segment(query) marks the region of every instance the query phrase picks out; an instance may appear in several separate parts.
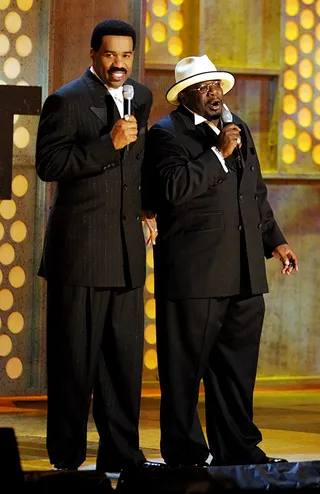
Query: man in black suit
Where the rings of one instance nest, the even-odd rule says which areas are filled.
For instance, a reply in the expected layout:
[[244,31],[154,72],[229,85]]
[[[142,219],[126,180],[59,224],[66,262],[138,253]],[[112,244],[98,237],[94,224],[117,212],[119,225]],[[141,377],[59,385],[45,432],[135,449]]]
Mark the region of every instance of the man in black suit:
[[[258,159],[252,137],[246,124],[223,105],[223,97],[234,85],[233,74],[218,71],[205,54],[199,57],[187,57],[178,63],[175,70],[176,82],[167,93],[167,101],[179,107],[151,127],[148,134],[143,179],[146,184],[145,204],[157,214],[158,234],[154,257],[158,366],[161,391],[161,454],[169,465],[206,465],[211,452],[213,465],[240,464],[286,461],[269,457],[257,446],[263,437],[253,421],[253,396],[264,311],[263,293],[268,291],[264,258],[277,257],[283,264],[281,273],[290,275],[293,270],[298,270],[297,257],[288,245],[275,220],[267,198],[267,190],[262,178]],[[203,379],[205,394],[207,443],[204,437],[197,412],[198,393],[201,379]]]
[[[143,290],[145,279],[145,241],[142,224],[141,199],[141,163],[143,158],[148,119],[153,97],[148,88],[129,78],[132,71],[136,34],[132,26],[122,21],[109,20],[99,23],[93,30],[91,44],[92,65],[83,76],[63,86],[46,99],[41,115],[37,138],[36,167],[39,177],[46,182],[57,182],[56,190],[48,221],[40,270],[39,274],[47,280],[47,361],[48,395],[47,446],[50,462],[58,469],[77,469],[86,459],[87,424],[92,392],[93,396],[93,414],[99,437],[99,445],[96,468],[106,471],[120,471],[125,464],[137,464],[146,460],[139,446],[138,420],[140,407],[144,330],[144,313]],[[125,82],[133,87],[132,112],[124,107],[123,86]],[[149,240],[155,241],[155,224],[149,222],[152,234]]]

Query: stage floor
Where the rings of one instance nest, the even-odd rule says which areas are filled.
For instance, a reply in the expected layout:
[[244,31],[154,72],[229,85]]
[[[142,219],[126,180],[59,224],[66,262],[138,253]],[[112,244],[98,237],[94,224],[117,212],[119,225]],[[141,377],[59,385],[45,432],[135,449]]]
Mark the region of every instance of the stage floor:
[[[320,388],[311,390],[288,391],[270,390],[255,393],[255,422],[262,432],[263,438],[261,446],[269,456],[283,457],[292,462],[301,461],[320,461]],[[0,398],[0,426],[14,428],[18,443],[21,463],[23,471],[42,470],[50,470],[51,466],[48,460],[45,443],[46,425],[46,401],[42,399],[18,399]],[[142,396],[140,431],[141,446],[147,458],[152,461],[161,461],[159,446],[160,433],[159,428],[159,396]],[[87,459],[80,469],[95,469],[95,459],[98,442],[98,437],[91,414],[88,426],[88,444]],[[203,398],[199,399],[199,414],[204,425],[204,407]]]

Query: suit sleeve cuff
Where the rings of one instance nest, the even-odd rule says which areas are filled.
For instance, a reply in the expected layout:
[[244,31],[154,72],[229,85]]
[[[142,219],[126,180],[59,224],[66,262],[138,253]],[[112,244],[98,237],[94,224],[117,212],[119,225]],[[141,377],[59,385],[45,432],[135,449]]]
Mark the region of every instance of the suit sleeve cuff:
[[214,153],[215,153],[219,160],[222,166],[222,167],[227,174],[229,171],[225,163],[224,157],[223,156],[221,152],[214,146],[211,148]]

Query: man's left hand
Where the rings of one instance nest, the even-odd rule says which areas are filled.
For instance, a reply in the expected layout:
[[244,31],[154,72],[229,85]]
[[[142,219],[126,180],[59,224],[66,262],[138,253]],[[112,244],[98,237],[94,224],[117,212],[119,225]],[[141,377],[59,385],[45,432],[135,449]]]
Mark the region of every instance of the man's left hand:
[[142,212],[142,220],[145,222],[149,229],[149,237],[146,243],[146,246],[155,245],[156,241],[156,238],[158,234],[157,224],[155,216],[151,213],[149,211],[147,212],[143,211],[145,212]]
[[298,258],[289,246],[288,244],[282,244],[278,246],[277,246],[273,252],[272,251],[272,256],[278,259],[282,262],[283,266],[283,267],[280,273],[290,275],[293,270],[298,271]]

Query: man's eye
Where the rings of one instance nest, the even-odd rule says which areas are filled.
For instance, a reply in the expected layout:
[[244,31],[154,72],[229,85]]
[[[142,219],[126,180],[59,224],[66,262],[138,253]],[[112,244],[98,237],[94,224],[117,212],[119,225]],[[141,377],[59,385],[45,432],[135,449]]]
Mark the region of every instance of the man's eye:
[[204,86],[201,86],[197,89],[202,93],[204,93],[209,91],[210,87],[211,86],[202,85]]

